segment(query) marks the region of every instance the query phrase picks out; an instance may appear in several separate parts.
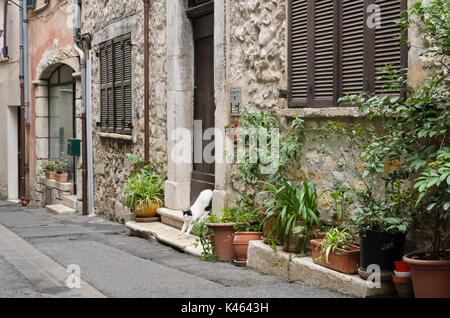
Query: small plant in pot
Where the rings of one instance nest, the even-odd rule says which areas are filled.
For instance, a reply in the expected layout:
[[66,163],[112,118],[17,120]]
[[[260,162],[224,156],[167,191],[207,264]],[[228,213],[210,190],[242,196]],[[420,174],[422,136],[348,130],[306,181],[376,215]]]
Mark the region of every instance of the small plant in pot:
[[312,257],[314,262],[321,265],[346,274],[353,274],[358,273],[360,257],[360,249],[354,235],[346,228],[340,228],[334,227],[326,232],[324,238],[322,239],[311,240]]
[[62,161],[55,161],[55,171],[56,175],[55,176],[55,180],[60,183],[66,183],[68,180],[68,174],[66,171],[66,169],[68,165],[66,162]]
[[40,172],[38,173],[41,175],[45,175],[46,178],[54,180],[55,178],[56,173],[55,172],[55,161],[53,160],[44,160],[42,163]]
[[122,202],[135,213],[137,222],[151,222],[157,213],[157,209],[163,206],[164,190],[164,182],[162,177],[151,170],[153,163],[142,168],[137,165],[141,162],[140,161],[135,155],[128,155],[135,165],[135,169],[128,179],[124,189]]
[[245,267],[247,262],[248,246],[250,241],[258,240],[262,240],[262,232],[259,231],[261,226],[260,221],[261,223],[259,210],[252,209],[252,207],[248,206],[244,206],[240,211],[235,213],[236,217],[234,222],[234,226],[236,233],[234,234],[233,245],[235,253],[235,258],[234,263],[238,266]]

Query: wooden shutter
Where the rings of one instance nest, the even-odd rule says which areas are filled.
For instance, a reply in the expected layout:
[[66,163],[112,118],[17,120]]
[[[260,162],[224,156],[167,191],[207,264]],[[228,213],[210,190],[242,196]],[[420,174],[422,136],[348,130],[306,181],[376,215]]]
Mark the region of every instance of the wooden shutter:
[[123,133],[124,117],[124,109],[123,86],[123,78],[124,74],[123,63],[123,42],[122,38],[118,38],[113,41],[114,57],[114,113],[114,117],[115,133],[121,134]]
[[123,121],[123,134],[132,134],[132,77],[131,48],[131,39],[128,35],[128,37],[124,39],[123,46],[123,67],[124,71],[123,84],[124,113]]
[[101,131],[106,132],[110,131],[109,128],[109,121],[110,112],[109,110],[113,104],[113,100],[111,95],[113,84],[111,79],[112,73],[112,63],[110,59],[111,42],[106,42],[100,46],[100,89],[101,93],[100,95]]
[[289,4],[289,15],[290,19],[289,36],[290,49],[289,56],[289,89],[290,93],[289,104],[295,107],[327,107],[335,104],[337,93],[334,83],[337,73],[337,34],[336,30],[337,18],[337,2],[333,0],[291,0]]
[[357,94],[365,90],[365,59],[366,55],[365,48],[365,0],[342,0],[339,9],[340,41],[339,69],[338,96],[343,96],[346,94]]
[[404,46],[400,45],[398,38],[401,32],[400,27],[395,23],[400,17],[400,13],[406,9],[406,0],[374,0],[375,4],[379,6],[381,14],[381,26],[373,31],[374,55],[374,63],[372,72],[374,72],[374,87],[371,87],[371,91],[377,94],[385,93],[392,95],[398,95],[400,91],[384,91],[383,87],[390,81],[386,80],[377,80],[377,77],[387,75],[386,73],[379,70],[384,68],[388,65],[392,65],[392,68],[397,70],[406,67],[406,50]]

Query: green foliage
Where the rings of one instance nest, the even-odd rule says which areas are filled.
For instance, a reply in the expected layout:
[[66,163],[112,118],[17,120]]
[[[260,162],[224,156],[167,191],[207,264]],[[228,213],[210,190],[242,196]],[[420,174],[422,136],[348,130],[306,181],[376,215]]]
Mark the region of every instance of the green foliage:
[[39,175],[44,175],[48,172],[53,171],[55,171],[55,161],[53,160],[43,160],[42,163],[41,168],[39,172]]
[[[407,16],[399,21],[402,28],[417,27],[429,45],[425,53],[430,56],[441,66],[441,70],[425,81],[421,87],[414,88],[406,88],[407,80],[407,70],[394,70],[390,65],[383,70],[389,74],[385,92],[404,88],[409,93],[405,96],[373,95],[365,93],[343,98],[341,102],[358,105],[360,110],[369,113],[369,120],[376,118],[382,123],[382,133],[371,131],[367,138],[362,138],[359,133],[351,135],[353,142],[361,141],[356,146],[361,152],[359,156],[366,170],[360,174],[367,187],[366,191],[359,192],[357,198],[361,204],[355,219],[357,223],[384,230],[404,232],[408,224],[408,216],[413,215],[416,226],[427,225],[424,232],[432,232],[427,247],[427,259],[441,259],[448,241],[450,194],[449,161],[449,142],[447,136],[450,124],[449,77],[450,30],[449,1],[431,0],[424,3],[418,2],[408,9]],[[381,182],[385,184],[382,199],[374,198],[375,191],[372,186]],[[407,181],[413,180],[412,186],[408,186]]]
[[126,206],[133,210],[138,206],[142,206],[146,204],[151,205],[152,201],[156,201],[159,205],[163,205],[164,193],[164,180],[161,176],[157,174],[151,169],[155,162],[142,168],[139,166],[143,163],[137,156],[130,154],[126,154],[135,166],[135,170],[130,175],[125,186],[122,196],[123,196],[122,201]]
[[321,249],[321,253],[325,255],[325,260],[329,265],[329,257],[330,253],[332,254],[341,255],[339,251],[335,249],[350,250],[350,245],[356,243],[353,235],[349,231],[348,229],[344,228],[343,229],[335,227],[331,229],[325,234],[325,238],[320,242],[319,246]]
[[[267,227],[267,223],[271,218],[275,218],[275,222],[271,231],[267,234],[273,248],[276,249],[276,244],[282,242],[277,242],[277,236],[278,232],[282,234],[283,241],[288,245],[290,244],[290,232],[297,234],[299,240],[295,243],[299,246],[306,246],[306,240],[312,234],[314,225],[321,226],[318,209],[318,196],[315,188],[313,182],[303,182],[301,187],[296,186],[294,182],[286,181],[280,186],[265,182],[266,191],[261,194],[269,194],[269,199],[265,201],[264,205],[267,215],[262,224],[263,228]],[[297,221],[303,221],[305,226],[296,226]]]
[[65,171],[68,165],[68,163],[64,161],[55,161],[54,164],[54,170],[57,174],[61,174],[65,173]]

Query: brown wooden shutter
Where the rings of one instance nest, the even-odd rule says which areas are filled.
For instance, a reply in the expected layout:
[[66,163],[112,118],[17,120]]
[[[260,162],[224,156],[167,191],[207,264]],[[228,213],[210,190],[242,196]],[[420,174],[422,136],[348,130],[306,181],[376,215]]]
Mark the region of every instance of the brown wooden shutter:
[[123,43],[124,78],[123,79],[124,114],[123,133],[126,134],[132,134],[132,75],[131,50],[132,46],[130,37],[126,37]]
[[115,132],[114,121],[114,65],[113,50],[112,41],[109,41],[106,46],[106,53],[107,75],[107,132],[113,133]]
[[289,104],[293,107],[326,107],[335,105],[337,90],[334,84],[337,73],[337,36],[336,27],[338,19],[336,14],[338,8],[336,0],[290,0],[289,5],[289,41],[290,45],[289,60],[289,89],[290,93]]
[[342,0],[339,9],[339,14],[340,36],[339,41],[340,51],[338,85],[338,97],[343,96],[346,94],[357,94],[365,90],[365,60],[366,56],[365,47],[365,0]]
[[308,1],[297,1],[293,0],[289,2],[289,22],[290,26],[289,39],[289,79],[290,101],[289,103],[295,107],[302,107],[307,106],[308,90],[308,32]]
[[112,50],[111,41],[108,41],[100,46],[100,74],[101,92],[100,97],[101,119],[101,130],[104,132],[113,132],[114,130],[113,122],[111,123],[111,116],[114,117],[113,108],[114,104],[113,95],[113,73]]
[[398,38],[401,32],[400,27],[395,23],[400,17],[400,13],[406,9],[406,0],[375,0],[374,3],[380,7],[381,17],[381,27],[374,29],[374,63],[373,67],[374,77],[374,86],[370,89],[377,94],[385,93],[391,95],[397,95],[401,92],[397,91],[384,91],[383,88],[385,84],[389,82],[388,80],[377,80],[376,78],[388,74],[379,70],[384,68],[388,65],[392,65],[392,68],[398,70],[406,67],[406,52],[405,48],[402,44],[401,46]]

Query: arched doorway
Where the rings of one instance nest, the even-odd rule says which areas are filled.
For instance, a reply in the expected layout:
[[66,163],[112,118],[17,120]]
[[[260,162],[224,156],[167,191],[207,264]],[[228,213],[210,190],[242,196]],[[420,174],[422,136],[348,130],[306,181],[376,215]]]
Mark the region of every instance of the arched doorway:
[[73,78],[74,69],[66,65],[61,65],[52,74],[48,82],[48,134],[49,138],[48,143],[48,150],[49,158],[67,163],[66,171],[69,175],[69,182],[76,184],[75,163],[75,158],[68,155],[68,140],[76,137],[75,122],[76,115],[75,112],[75,82]]

